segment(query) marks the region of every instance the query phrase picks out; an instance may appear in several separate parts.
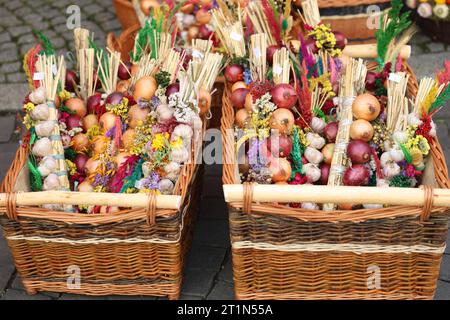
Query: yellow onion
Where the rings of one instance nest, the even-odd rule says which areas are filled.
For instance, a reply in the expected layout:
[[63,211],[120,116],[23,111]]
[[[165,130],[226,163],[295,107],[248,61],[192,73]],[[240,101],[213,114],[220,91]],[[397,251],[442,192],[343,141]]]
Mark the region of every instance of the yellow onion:
[[82,120],[82,125],[84,130],[87,131],[92,127],[99,124],[98,120],[96,115],[92,114],[88,114],[90,115],[86,115]]
[[248,113],[246,109],[238,109],[238,110],[235,115],[235,124],[240,128],[242,128],[247,127],[247,126],[250,122],[251,118],[249,113]]
[[79,184],[77,188],[78,192],[94,192],[94,189],[90,182],[87,180],[85,180]]
[[253,98],[251,94],[252,93],[248,93],[245,98],[245,102],[244,106],[247,111],[247,112],[251,113],[252,112],[253,104]]
[[140,7],[143,13],[147,16],[149,15],[152,8],[154,9],[159,8],[160,5],[159,5],[158,1],[154,0],[141,0],[140,3]]
[[132,64],[131,67],[130,72],[132,76],[136,74],[138,72],[139,68],[139,64]]
[[118,81],[117,85],[116,86],[116,91],[119,92],[123,94],[127,93],[130,87],[131,83],[130,79],[126,80],[122,80]]
[[82,118],[86,115],[87,111],[87,108],[83,100],[82,100],[78,98],[70,98],[65,102],[65,106],[69,109],[74,112],[81,118]]
[[288,180],[291,176],[292,170],[291,166],[289,162],[286,158],[274,158],[270,161],[269,168],[270,173],[271,171],[272,177],[272,181],[276,183],[277,182],[284,182]]
[[141,78],[135,83],[133,94],[133,96],[136,102],[140,99],[146,100],[150,100],[154,95],[157,88],[157,83],[154,77],[150,76],[145,76]]
[[147,108],[142,108],[137,105],[133,105],[129,110],[128,115],[128,121],[129,127],[134,129],[136,127],[144,122],[149,113],[149,109]]
[[130,128],[123,133],[122,138],[122,142],[125,149],[129,149],[133,144],[135,136],[135,130]]
[[96,154],[100,154],[105,152],[111,140],[108,137],[99,135],[101,136],[99,136],[95,137],[95,138],[92,145],[92,151],[94,155]]
[[197,22],[202,25],[207,24],[210,22],[211,18],[211,14],[208,10],[204,9],[201,9],[197,11],[195,15]]
[[373,126],[367,120],[361,119],[359,119],[354,121],[350,127],[350,137],[354,140],[362,140],[366,142],[370,141],[373,138],[374,132]]
[[192,3],[188,3],[184,5],[180,8],[180,11],[185,14],[189,14],[193,12],[194,10],[194,4]]
[[200,115],[202,115],[206,114],[209,110],[211,106],[211,95],[207,90],[201,89],[200,88],[198,95],[198,105],[200,109]]
[[78,153],[83,153],[87,151],[89,147],[89,140],[86,134],[82,133],[79,133],[73,137],[72,140],[72,148]]
[[107,131],[114,127],[116,122],[116,118],[117,116],[111,112],[105,112],[100,118],[99,123],[100,127],[106,130]]
[[233,92],[238,89],[242,88],[247,89],[247,86],[244,81],[238,81],[234,83],[231,88],[231,92]]
[[190,26],[188,29],[188,39],[191,40],[197,38],[199,34],[199,27],[195,26]]
[[353,102],[352,106],[352,110],[353,114],[356,119],[361,119],[369,121],[372,121],[376,119],[380,113],[381,106],[377,98],[369,93],[365,93],[356,97],[356,98]]
[[330,144],[325,145],[322,150],[323,160],[324,163],[329,165],[331,164],[334,152],[335,144],[333,143],[328,143]]
[[95,173],[96,170],[99,165],[99,160],[94,160],[93,158],[89,158],[86,163],[85,166],[85,170],[87,175],[91,175],[91,174]]
[[294,117],[292,113],[289,109],[283,108],[282,108],[275,110],[272,114],[269,124],[271,129],[278,130],[280,134],[290,134],[293,128],[294,122],[295,121]]

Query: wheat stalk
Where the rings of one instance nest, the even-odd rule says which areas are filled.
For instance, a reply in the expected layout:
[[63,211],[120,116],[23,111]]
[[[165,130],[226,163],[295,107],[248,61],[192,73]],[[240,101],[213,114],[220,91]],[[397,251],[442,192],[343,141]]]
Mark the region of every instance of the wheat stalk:
[[250,37],[250,68],[253,80],[257,80],[262,81],[266,79],[266,67],[267,69],[266,60],[267,43],[268,39],[267,34],[259,33],[260,34],[255,34]]

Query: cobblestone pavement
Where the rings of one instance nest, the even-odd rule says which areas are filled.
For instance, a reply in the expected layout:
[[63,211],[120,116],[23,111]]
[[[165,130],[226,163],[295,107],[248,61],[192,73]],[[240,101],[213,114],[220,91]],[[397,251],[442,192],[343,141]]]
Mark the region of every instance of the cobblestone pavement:
[[[18,0],[12,1],[0,0],[0,129],[0,180],[2,179],[14,155],[18,141],[13,132],[15,127],[15,112],[20,108],[22,100],[27,90],[21,68],[22,56],[34,41],[30,31],[34,28],[41,30],[51,39],[56,49],[61,52],[71,49],[72,33],[66,29],[66,8],[73,3],[81,7],[82,26],[94,31],[98,43],[103,45],[106,33],[111,31],[119,34],[120,27],[114,16],[114,10],[110,0]],[[194,229],[194,239],[187,261],[181,299],[233,299],[233,286],[227,215],[221,187],[221,166],[206,166],[199,218]],[[8,247],[0,231],[0,299],[95,299],[83,296],[64,294],[42,293],[32,296],[27,295],[16,272]],[[438,69],[445,58],[450,59],[448,48],[441,44],[432,42],[425,36],[419,33],[413,40],[413,54],[410,63],[419,77],[431,74]],[[447,248],[442,263],[436,298],[450,300],[450,248]],[[450,160],[450,137],[449,133],[450,107],[438,116],[438,133],[446,154],[446,158]],[[113,296],[100,299],[124,299]],[[151,297],[145,299],[157,299]]]

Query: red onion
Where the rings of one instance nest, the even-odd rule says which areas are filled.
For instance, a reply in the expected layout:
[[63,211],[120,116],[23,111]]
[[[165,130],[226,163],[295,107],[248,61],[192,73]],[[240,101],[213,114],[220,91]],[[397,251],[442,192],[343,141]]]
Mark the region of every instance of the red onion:
[[119,92],[113,92],[106,97],[105,104],[111,104],[116,105],[120,104],[123,98],[123,94]]
[[336,39],[336,43],[335,47],[342,50],[344,49],[348,42],[348,41],[344,34],[338,31],[333,31],[334,34]]
[[272,96],[272,101],[276,104],[278,108],[283,108],[290,109],[297,103],[298,99],[297,94],[295,90],[291,85],[282,83],[275,86],[270,92]]
[[245,88],[239,88],[232,92],[231,96],[231,100],[233,104],[234,107],[239,109],[244,107],[246,97],[249,92],[249,89]]
[[271,66],[273,63],[273,56],[276,50],[280,49],[281,48],[277,45],[271,45],[267,47],[266,52],[266,57],[267,61]]
[[74,162],[75,166],[76,165],[78,171],[80,172],[84,172],[85,166],[86,163],[89,158],[86,154],[79,154],[75,157]]
[[369,181],[369,172],[367,168],[363,165],[359,164],[357,164],[350,167],[345,170],[343,178],[344,185],[351,186],[360,186],[367,185]]
[[73,92],[75,91],[74,87],[74,83],[76,86],[78,83],[78,77],[76,73],[73,70],[67,69],[66,73],[65,82],[65,89],[69,91],[69,92]]
[[320,181],[319,179],[321,185],[327,185],[328,181],[329,173],[330,169],[330,165],[325,163],[322,163],[320,166],[321,174]]
[[376,86],[376,82],[377,74],[376,73],[372,71],[368,71],[366,76],[365,83],[366,89],[372,91],[373,89],[374,91]]
[[102,104],[101,95],[100,93],[90,96],[87,100],[87,105],[88,113],[96,113],[96,111],[97,109],[98,111]]
[[267,147],[268,151],[270,151],[273,156],[277,158],[280,157],[287,157],[290,155],[292,148],[292,139],[286,135],[281,135],[277,136],[272,136],[266,139]]
[[208,40],[212,34],[214,32],[207,27],[208,26],[204,24],[199,27],[199,33],[198,38],[205,40]]
[[227,81],[231,83],[234,83],[243,79],[244,68],[242,66],[235,64],[234,65],[228,66],[225,68],[224,75]]
[[123,80],[127,80],[132,76],[130,75],[131,69],[131,64],[130,62],[126,62],[123,64],[119,64],[118,73],[118,75],[119,79]]
[[352,140],[348,145],[347,149],[347,153],[352,162],[352,164],[360,164],[367,163],[370,159],[371,154],[372,152],[371,148],[368,143],[365,142],[361,140]]
[[180,89],[179,83],[173,83],[169,85],[168,86],[166,89],[165,95],[168,97],[173,94],[179,92],[179,87]]
[[102,85],[101,84],[100,77],[99,79],[98,75],[96,71],[94,71],[93,78],[93,83],[95,83],[95,89],[98,90],[100,89]]
[[82,126],[81,122],[81,118],[78,115],[74,114],[72,115],[71,115],[67,118],[66,123],[68,129],[71,130],[75,128],[81,127]]
[[335,142],[338,130],[338,122],[329,122],[324,129],[323,133],[325,137],[329,143],[333,143]]

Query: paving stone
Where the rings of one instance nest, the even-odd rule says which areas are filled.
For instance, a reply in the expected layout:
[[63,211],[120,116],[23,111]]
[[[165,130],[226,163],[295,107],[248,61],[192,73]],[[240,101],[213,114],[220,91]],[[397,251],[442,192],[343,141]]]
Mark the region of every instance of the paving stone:
[[56,49],[60,49],[64,47],[65,47],[65,40],[61,37],[57,37],[59,38],[53,38],[52,41],[53,47]]
[[[14,11],[16,15],[22,17],[28,14],[32,13],[33,9],[27,6],[22,6]],[[12,1],[10,2],[14,2],[16,1]]]
[[[5,290],[7,285],[10,281],[14,271],[15,270],[12,257],[8,246],[5,239],[4,240],[3,231],[0,227],[0,293]],[[1,159],[1,152],[0,157]]]
[[17,50],[17,44],[13,42],[4,42],[6,43],[1,43],[0,46],[0,50],[13,50],[11,49]]
[[232,284],[233,284],[233,278],[232,259],[231,254],[232,253],[228,254],[227,258],[221,270],[218,275],[218,279],[225,282]]
[[190,295],[194,295],[202,297],[206,297],[206,296],[210,291],[214,282],[215,272],[210,270],[194,269],[186,269],[183,281],[182,294]]
[[24,83],[22,84],[4,84],[0,85],[0,111],[4,113],[5,111],[11,112],[15,112],[21,109],[23,100],[25,96],[28,92],[28,86]]
[[0,134],[0,141],[1,143],[6,142],[8,142],[10,139],[14,129],[15,129],[15,116],[11,115],[12,116],[8,116],[0,117],[0,129],[1,127]]
[[439,279],[442,280],[449,282],[450,282],[450,255],[448,254],[444,254],[442,258],[440,272]]
[[207,300],[233,300],[234,298],[234,286],[229,283],[218,281],[214,286],[210,294],[207,296]]
[[434,299],[437,300],[450,300],[450,282],[446,282],[444,281],[438,280],[436,293]]
[[9,29],[9,33],[15,38],[19,36],[27,33],[31,33],[32,31],[32,29],[28,26],[17,26],[13,28],[11,28]]
[[[105,11],[102,12],[97,14],[96,13],[95,20],[99,22],[103,22],[108,21],[108,22],[112,21],[114,23],[114,27],[113,27],[114,29],[116,25],[114,19],[114,15],[109,12]],[[103,8],[102,10],[104,10]]]
[[4,50],[0,49],[0,63],[12,62],[17,61],[17,50],[13,48],[14,49],[10,49]]
[[15,10],[22,6],[24,4],[20,1],[9,1],[4,4],[6,8],[8,8],[10,10]]
[[96,3],[93,3],[87,6],[82,8],[83,12],[84,12],[89,16],[90,16],[103,11],[104,10],[103,7],[102,7]]
[[[18,144],[14,143],[3,143],[1,144],[0,145],[0,181],[2,181],[6,172],[10,166],[15,155],[17,148],[18,148]],[[1,244],[0,243],[0,248],[6,249],[7,247],[5,242],[3,248]],[[0,262],[0,280],[1,278],[1,273],[2,267]],[[0,251],[0,261],[2,256],[2,251]],[[0,287],[1,289],[1,284]]]
[[29,34],[25,34],[19,37],[17,41],[18,44],[24,44],[33,43],[35,42],[35,38],[32,34],[28,33]]
[[186,265],[186,268],[194,268],[209,270],[219,271],[222,263],[226,254],[226,248],[221,248],[206,246],[198,245],[200,246],[192,246],[189,252]]
[[27,44],[21,45],[20,49],[20,53],[22,59],[24,54],[25,55],[30,48],[34,47],[35,43],[31,43]]
[[66,25],[65,24],[67,20],[67,17],[65,15],[61,15],[59,16],[54,17],[56,18],[51,19],[50,23],[52,26],[56,26],[62,24]]
[[26,82],[26,78],[25,74],[22,73],[24,72],[16,72],[18,73],[8,74],[7,75],[7,81],[10,83],[17,83]]
[[193,247],[200,245],[204,245],[223,248],[228,248],[230,244],[229,235],[229,230],[228,221],[224,220],[217,220],[212,223],[205,221],[200,220],[196,224],[194,231],[193,242]]
[[21,290],[25,290],[24,286],[21,279],[20,278],[18,274],[16,274],[13,281],[11,285],[11,289]]
[[11,38],[10,34],[6,32],[2,32],[1,34],[0,32],[0,43],[3,43],[11,40]]
[[0,72],[6,73],[10,73],[20,71],[22,66],[23,65],[19,62],[10,62],[12,63],[7,63],[3,64],[0,68]]
[[51,300],[52,298],[46,295],[40,293],[33,295],[28,295],[25,291],[12,289],[8,289],[5,294],[2,298],[2,300]]
[[17,26],[21,24],[21,21],[18,19],[12,14],[5,16],[1,19],[0,20],[0,25],[7,27],[12,27]]

